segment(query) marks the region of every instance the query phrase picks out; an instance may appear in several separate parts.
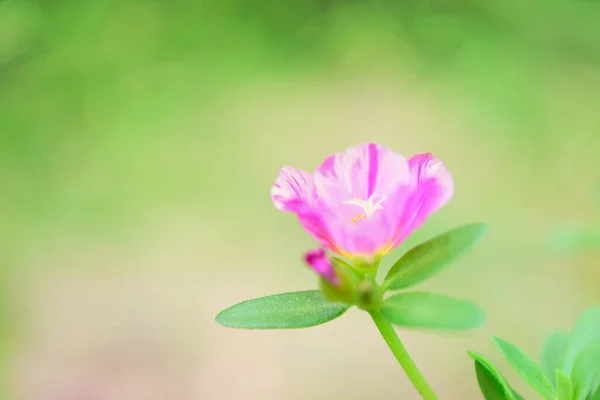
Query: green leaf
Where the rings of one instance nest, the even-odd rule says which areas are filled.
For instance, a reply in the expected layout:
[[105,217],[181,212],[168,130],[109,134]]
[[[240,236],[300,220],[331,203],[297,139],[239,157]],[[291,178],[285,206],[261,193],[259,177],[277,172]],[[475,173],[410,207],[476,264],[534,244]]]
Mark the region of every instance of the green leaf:
[[564,369],[565,355],[568,340],[567,336],[564,332],[556,331],[549,335],[542,346],[541,356],[540,358],[542,370],[551,382],[556,386],[556,373],[557,369]]
[[499,371],[483,356],[475,352],[469,351],[468,353],[475,363],[476,376],[481,390],[486,400],[516,400],[518,399],[510,386]]
[[571,374],[571,379],[574,389],[574,400],[585,400],[590,395],[594,394],[598,388],[597,384],[600,378],[600,348],[598,347],[592,346],[582,350],[575,360]]
[[565,357],[565,373],[570,374],[576,358],[583,349],[587,347],[596,340],[600,340],[600,306],[596,306],[587,309],[580,317],[576,323],[569,338],[568,344]]
[[600,373],[599,373],[596,380],[592,386],[592,391],[591,389],[589,397],[600,396]]
[[524,398],[518,393],[513,389],[513,394],[515,395],[516,399],[517,400],[524,400]]
[[566,375],[560,370],[556,370],[556,374],[555,378],[558,396],[558,400],[573,400],[573,387],[570,378]]
[[468,251],[483,235],[488,229],[486,224],[478,223],[463,225],[418,245],[407,252],[394,264],[386,276],[383,285],[385,289],[397,290],[413,286],[433,276],[452,261]]
[[392,323],[399,326],[448,330],[461,330],[479,327],[485,322],[485,314],[482,309],[473,302],[444,295],[426,292],[408,292],[394,295],[383,301],[382,314]]
[[328,302],[318,290],[309,290],[272,295],[245,301],[232,306],[220,312],[216,317],[216,322],[226,327],[252,329],[288,329],[308,327],[321,324],[332,320],[342,315],[349,307],[348,305]]
[[511,399],[509,392],[503,391],[504,389],[498,381],[496,376],[483,364],[475,360],[475,365],[476,375],[480,388],[486,400],[502,400]]
[[553,386],[537,363],[516,346],[500,338],[494,338],[493,340],[495,344],[507,360],[532,388],[536,390],[543,398],[550,400],[556,398],[556,392]]

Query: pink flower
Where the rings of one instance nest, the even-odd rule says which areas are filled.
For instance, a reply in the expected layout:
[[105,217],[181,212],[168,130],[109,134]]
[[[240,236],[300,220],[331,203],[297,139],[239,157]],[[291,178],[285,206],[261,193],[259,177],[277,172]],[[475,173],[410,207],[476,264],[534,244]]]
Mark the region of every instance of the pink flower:
[[337,277],[334,269],[329,259],[328,258],[324,249],[309,250],[305,255],[305,262],[318,274],[322,277],[326,279],[331,283],[337,287],[339,281]]
[[282,168],[271,190],[271,197],[277,209],[296,214],[303,228],[326,248],[345,257],[371,257],[388,253],[425,222],[428,216],[446,204],[453,196],[453,179],[443,163],[429,154],[418,154],[407,160],[400,154],[392,151],[381,145],[366,143],[348,149],[343,153],[331,154],[313,174],[287,166]]

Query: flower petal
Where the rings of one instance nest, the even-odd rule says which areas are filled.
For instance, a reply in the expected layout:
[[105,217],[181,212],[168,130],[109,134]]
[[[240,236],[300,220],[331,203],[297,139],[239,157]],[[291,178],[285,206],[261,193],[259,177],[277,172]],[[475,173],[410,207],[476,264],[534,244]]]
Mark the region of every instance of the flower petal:
[[[425,221],[429,215],[447,203],[453,195],[453,180],[443,163],[430,154],[419,154],[407,161],[403,156],[377,144],[365,143],[328,157],[312,175],[290,167],[283,167],[271,191],[273,202],[278,209],[296,214],[302,225],[324,248],[345,256],[383,254],[392,250]],[[318,262],[320,270],[326,271],[325,265]],[[316,263],[319,258],[310,257]]]
[[454,190],[454,184],[453,179],[443,162],[436,158],[430,153],[414,155],[408,162],[411,176],[411,182],[417,189],[417,191],[421,191],[427,200],[427,207],[428,215],[445,205],[452,198]]
[[328,249],[339,254],[341,253],[337,243],[333,241],[331,232],[333,226],[330,222],[335,219],[335,214],[334,214],[326,208],[314,204],[313,206],[297,214],[298,219],[304,229],[323,246]]
[[319,197],[331,205],[338,206],[340,202],[354,199],[367,200],[374,194],[386,195],[392,191],[395,186],[409,181],[409,171],[406,159],[401,155],[392,151],[384,146],[372,143],[364,143],[347,149],[344,153],[337,153],[327,158],[315,172],[315,186]]
[[311,250],[306,253],[304,258],[306,263],[318,274],[322,277],[327,280],[334,285],[338,285],[339,281],[334,269],[329,259],[328,258],[324,249],[314,249],[316,250]]
[[279,172],[279,174],[271,190],[271,198],[276,208],[282,211],[291,212],[297,212],[311,202],[314,195],[314,185],[313,176],[307,172],[288,166],[284,166]]
[[[361,254],[365,255],[378,253],[389,247],[394,239],[406,196],[409,190],[410,180],[408,161],[401,155],[381,145],[370,143],[365,143],[349,148],[343,153],[338,153],[328,157],[314,173],[315,195],[320,205],[322,231],[326,231],[332,245],[323,244],[328,248],[340,254],[347,255]],[[403,200],[398,204],[399,197]],[[404,192],[398,196],[399,191]]]
[[453,178],[443,163],[429,153],[414,155],[409,161],[409,165],[411,177],[411,187],[400,222],[396,240],[392,248],[397,246],[407,237],[424,223],[430,215],[448,203],[453,196],[454,188]]

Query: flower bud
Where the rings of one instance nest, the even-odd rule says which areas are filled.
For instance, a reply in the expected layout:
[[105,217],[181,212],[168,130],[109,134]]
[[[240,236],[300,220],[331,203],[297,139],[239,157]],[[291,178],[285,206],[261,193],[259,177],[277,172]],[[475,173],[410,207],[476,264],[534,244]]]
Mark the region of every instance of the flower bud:
[[353,267],[349,264],[339,258],[333,257],[330,261],[333,269],[334,269],[337,280],[337,285],[333,285],[329,280],[321,279],[320,287],[324,295],[328,300],[336,302],[342,302],[348,304],[354,304],[354,300],[355,288],[359,280],[359,279]]

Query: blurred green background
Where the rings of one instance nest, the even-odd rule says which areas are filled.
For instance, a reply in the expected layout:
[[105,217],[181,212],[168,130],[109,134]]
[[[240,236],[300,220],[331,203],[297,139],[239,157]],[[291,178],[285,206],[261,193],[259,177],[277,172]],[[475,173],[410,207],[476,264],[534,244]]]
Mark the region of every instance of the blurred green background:
[[557,251],[551,237],[564,226],[600,227],[600,200],[595,195],[600,176],[600,3],[592,0],[287,0],[86,0],[0,0],[0,350],[3,398],[20,400],[357,399],[418,399],[365,313],[351,311],[336,322],[311,329],[285,332],[230,331],[213,322],[217,311],[249,297],[316,287],[316,278],[301,262],[301,253],[315,244],[293,218],[274,209],[268,194],[278,170],[284,163],[311,171],[329,154],[368,140],[381,143],[406,155],[430,151],[445,162],[457,181],[455,199],[384,262],[384,270],[409,246],[459,224],[478,220],[490,223],[490,234],[471,254],[424,287],[476,300],[489,312],[489,323],[480,331],[456,335],[400,332],[410,351],[442,399],[481,399],[467,348],[491,356],[526,398],[534,398],[492,347],[490,335],[501,336],[536,355],[544,335],[556,328],[568,329],[587,306],[599,302],[600,250]]

